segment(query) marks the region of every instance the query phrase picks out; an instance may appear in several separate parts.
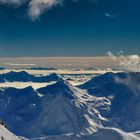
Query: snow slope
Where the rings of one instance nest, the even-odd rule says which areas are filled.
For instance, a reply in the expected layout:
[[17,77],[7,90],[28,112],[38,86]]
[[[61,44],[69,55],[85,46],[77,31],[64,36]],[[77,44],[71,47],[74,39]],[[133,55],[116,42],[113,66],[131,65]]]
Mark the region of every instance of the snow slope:
[[20,140],[22,139],[16,136],[5,128],[4,126],[0,124],[0,140]]
[[119,128],[125,131],[131,132],[132,131],[139,131],[140,129],[140,111],[139,113],[140,107],[140,73],[107,73],[90,80],[84,84],[79,86],[80,88],[85,89],[87,90],[90,95],[96,96],[101,98],[105,98],[110,101],[110,105],[104,108],[106,109],[103,109],[108,111],[104,111],[99,108],[98,109],[103,117],[107,118],[109,120],[105,123],[101,123],[105,126],[111,126]]
[[[32,138],[29,140],[138,140],[140,139],[137,135],[139,134],[133,134],[124,132],[118,129],[112,128],[106,128],[102,129],[99,129],[99,131],[92,134],[82,135],[67,134],[63,135],[55,136],[46,137],[38,138]],[[6,126],[0,125],[0,140],[26,140],[28,139],[18,137],[12,133],[6,128],[4,127]]]

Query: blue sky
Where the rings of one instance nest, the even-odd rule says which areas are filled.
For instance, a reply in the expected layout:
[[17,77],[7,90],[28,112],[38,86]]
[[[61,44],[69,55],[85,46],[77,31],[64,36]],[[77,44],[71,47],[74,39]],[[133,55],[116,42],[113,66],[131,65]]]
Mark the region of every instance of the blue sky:
[[106,55],[108,51],[117,52],[121,50],[126,54],[139,54],[140,50],[140,0],[73,0],[27,0],[29,1],[21,0],[11,0],[10,2],[6,0],[0,0],[0,57],[37,56],[102,56]]

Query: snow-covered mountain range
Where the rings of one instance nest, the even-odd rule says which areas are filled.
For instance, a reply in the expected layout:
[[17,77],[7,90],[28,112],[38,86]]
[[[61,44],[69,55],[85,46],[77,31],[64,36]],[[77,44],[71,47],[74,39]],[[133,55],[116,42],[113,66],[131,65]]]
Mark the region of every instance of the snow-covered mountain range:
[[0,117],[6,122],[8,128],[13,132],[18,135],[29,137],[36,137],[54,135],[58,135],[70,133],[78,134],[83,133],[96,132],[100,125],[101,118],[98,111],[91,107],[88,103],[91,97],[91,96],[67,83],[61,79],[56,83],[46,87],[35,90],[31,87],[29,87],[22,89],[11,88],[1,89],[1,97],[0,101],[1,107]]
[[[140,106],[140,94],[139,96],[140,88],[140,73],[107,73],[93,78],[87,82],[83,84],[76,87],[72,85],[68,82],[55,74],[52,74],[58,79],[55,79],[56,83],[47,86],[42,88],[36,89],[30,86],[26,88],[21,89],[8,87],[6,88],[0,88],[0,117],[5,123],[7,129],[18,136],[22,136],[32,140],[99,140],[140,140],[140,118],[139,120],[140,112],[139,114]],[[24,79],[23,73],[18,73],[20,77]],[[51,77],[48,81],[52,81]],[[0,133],[0,136],[4,134]]]

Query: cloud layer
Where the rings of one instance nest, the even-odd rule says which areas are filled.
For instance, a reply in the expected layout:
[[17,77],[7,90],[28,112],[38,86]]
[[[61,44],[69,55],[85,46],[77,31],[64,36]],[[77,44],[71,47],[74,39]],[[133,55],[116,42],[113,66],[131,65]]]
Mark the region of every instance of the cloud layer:
[[55,6],[60,5],[62,4],[62,0],[31,0],[29,3],[29,9],[28,13],[31,18],[34,19],[38,18],[42,13],[50,9]]
[[111,52],[108,52],[108,55],[114,60],[115,60],[119,61],[119,65],[121,70],[129,71],[136,72],[140,72],[140,56],[138,55],[131,55],[125,56],[124,57],[123,52],[121,52],[115,55]]
[[61,5],[63,0],[0,0],[0,4],[4,4],[16,6],[22,6],[23,4],[28,3],[28,15],[33,19],[35,19],[39,17],[43,12],[47,11],[53,7],[59,5]]

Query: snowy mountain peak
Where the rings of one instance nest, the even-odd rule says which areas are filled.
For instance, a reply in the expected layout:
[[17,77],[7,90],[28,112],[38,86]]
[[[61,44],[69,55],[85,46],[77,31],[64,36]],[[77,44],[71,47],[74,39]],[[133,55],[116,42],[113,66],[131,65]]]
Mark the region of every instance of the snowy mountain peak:
[[126,73],[122,73],[124,72],[116,73],[108,72],[104,74],[101,74],[101,75],[91,78],[90,80],[83,84],[78,87],[85,89],[84,88],[88,89],[86,88],[96,87],[103,84],[110,83],[114,83],[115,82],[116,84],[116,80],[117,78],[122,79],[126,79],[128,74]]
[[139,116],[140,100],[140,83],[139,85],[140,77],[140,73],[134,73],[136,72],[127,73],[123,72],[121,73],[108,73],[98,76],[79,86],[81,88],[86,90],[90,95],[97,96],[101,98],[103,98],[103,97],[109,100],[110,101],[110,105],[107,107],[109,107],[108,112],[100,111],[101,115],[109,120],[108,123],[103,124],[106,126],[111,125],[120,128],[125,131],[136,131],[140,129],[140,120],[138,116]]
[[38,92],[44,95],[48,94],[55,95],[59,94],[64,95],[69,98],[73,99],[74,98],[73,95],[73,91],[70,89],[72,89],[70,84],[62,79],[59,79],[58,82],[54,83],[56,84],[49,85],[45,87],[37,89]]
[[18,75],[31,75],[25,71],[21,71],[17,72],[13,71],[9,71],[11,72],[5,74],[10,75],[15,75],[13,74]]
[[47,76],[50,77],[53,79],[59,78],[57,79],[61,78],[55,73],[51,73],[51,74]]
[[22,89],[12,88],[14,87],[5,88],[5,91],[4,92],[9,95],[17,95],[18,97],[19,93],[22,97],[23,96],[26,94],[29,94],[33,92],[35,92],[33,88],[31,87],[33,86],[30,86]]
[[[86,103],[85,98],[87,98],[85,93],[75,87],[74,87],[67,82],[60,78],[57,83],[41,88],[36,91],[32,87],[28,87],[23,89],[8,88],[4,90],[4,97],[1,98],[0,103],[1,104],[0,108],[1,110],[0,115],[2,119],[6,122],[7,126],[11,131],[17,135],[28,137],[38,137],[43,136],[58,135],[70,133],[78,134],[83,133],[90,133],[94,132],[99,128],[101,119],[99,116],[99,112]],[[38,96],[38,94],[42,94],[45,96]]]

